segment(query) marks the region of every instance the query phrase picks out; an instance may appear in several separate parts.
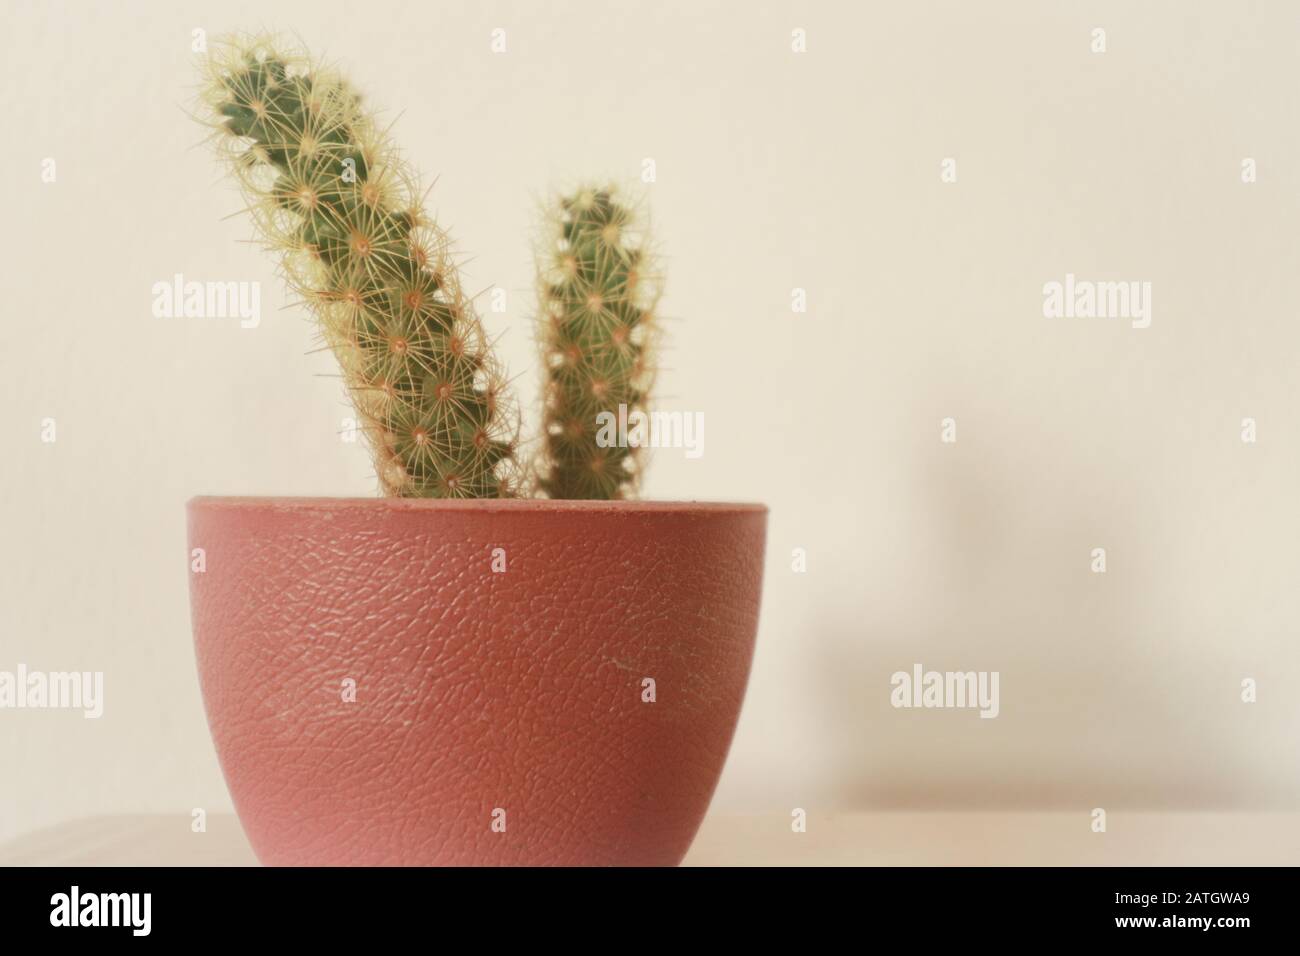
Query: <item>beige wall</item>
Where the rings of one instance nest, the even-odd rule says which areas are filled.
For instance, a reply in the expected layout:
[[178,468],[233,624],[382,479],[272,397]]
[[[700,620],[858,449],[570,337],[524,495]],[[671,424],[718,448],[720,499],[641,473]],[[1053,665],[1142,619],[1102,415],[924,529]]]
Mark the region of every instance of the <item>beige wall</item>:
[[[0,666],[105,671],[105,716],[0,710],[0,838],[90,812],[229,808],[200,707],[188,627],[182,502],[195,493],[370,495],[374,486],[363,448],[338,441],[344,399],[301,311],[286,304],[271,261],[252,245],[236,199],[189,118],[191,29],[288,28],[339,62],[396,117],[395,136],[423,171],[440,176],[431,204],[468,254],[470,286],[510,290],[508,312],[487,317],[526,398],[536,386],[528,315],[532,205],[551,185],[584,174],[633,178],[654,158],[651,204],[668,263],[670,342],[662,405],[706,413],[705,457],[659,452],[646,488],[651,497],[761,499],[773,508],[765,608],[751,691],[717,805],[756,811],[856,806],[1297,807],[1300,409],[1296,223],[1300,221],[1300,16],[1283,3],[899,4],[512,3],[344,3],[174,3],[145,14],[111,4],[9,6],[0,48],[8,79],[0,92],[4,415],[0,420]],[[912,666],[1001,672],[1001,715],[892,709],[889,675]],[[151,285],[180,271],[190,278],[262,282],[262,325],[152,317]],[[1066,276],[1152,283],[1152,323],[1043,317],[1042,286]],[[489,52],[492,28],[506,29],[508,53]],[[39,441],[43,418],[57,418],[57,443]],[[1242,158],[1257,160],[1258,183],[1241,183]],[[1107,573],[1089,571],[1094,547],[1107,548]],[[940,183],[943,158],[957,159],[957,183]],[[792,549],[807,549],[807,574],[791,573]],[[940,443],[943,418],[957,420],[957,443]],[[1107,52],[1090,53],[1093,27],[1106,29]],[[1258,703],[1239,700],[1246,677],[1258,680]],[[808,312],[791,313],[794,287],[807,290]],[[1241,442],[1244,417],[1258,421],[1258,442]],[[807,30],[807,53],[791,52],[792,29]],[[56,183],[40,182],[44,158],[56,159]]]

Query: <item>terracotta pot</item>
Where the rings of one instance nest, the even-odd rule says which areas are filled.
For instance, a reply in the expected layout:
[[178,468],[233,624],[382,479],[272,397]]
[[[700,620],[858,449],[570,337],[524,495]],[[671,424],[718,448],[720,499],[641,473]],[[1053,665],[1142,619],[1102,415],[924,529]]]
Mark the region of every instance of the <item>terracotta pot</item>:
[[669,503],[356,499],[195,498],[188,505],[192,565],[191,602],[198,667],[210,728],[235,807],[257,856],[267,865],[582,864],[676,865],[685,854],[709,804],[737,722],[750,667],[760,602],[767,509],[757,505]]

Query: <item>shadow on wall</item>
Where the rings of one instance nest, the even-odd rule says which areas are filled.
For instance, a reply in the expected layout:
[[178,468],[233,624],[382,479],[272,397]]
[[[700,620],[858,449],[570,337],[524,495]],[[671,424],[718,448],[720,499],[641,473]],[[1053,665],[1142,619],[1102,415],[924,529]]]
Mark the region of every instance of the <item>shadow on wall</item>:
[[[1217,808],[1295,805],[1294,779],[1269,779],[1275,760],[1253,715],[1224,683],[1238,679],[1179,641],[1176,621],[1165,620],[1145,601],[1142,574],[1157,556],[1128,512],[1148,504],[1134,499],[1131,490],[1102,489],[1066,511],[1042,473],[1029,476],[1010,458],[985,458],[962,467],[937,467],[911,459],[918,495],[932,514],[899,518],[899,526],[921,538],[904,555],[870,557],[863,582],[843,589],[853,602],[811,621],[825,737],[837,799],[853,808],[1164,808]],[[981,719],[978,709],[896,708],[891,703],[891,675],[918,664],[928,671],[998,671],[998,716]],[[1100,527],[1126,556],[1126,573],[1094,573],[1091,546]]]

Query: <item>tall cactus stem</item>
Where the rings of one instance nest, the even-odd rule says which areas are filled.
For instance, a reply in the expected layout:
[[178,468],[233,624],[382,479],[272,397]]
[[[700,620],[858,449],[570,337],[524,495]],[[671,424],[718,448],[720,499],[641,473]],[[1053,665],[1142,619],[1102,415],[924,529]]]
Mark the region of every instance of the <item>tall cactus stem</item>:
[[463,292],[447,234],[423,210],[414,175],[350,85],[337,73],[268,37],[229,39],[213,44],[207,58],[202,100],[221,155],[240,184],[262,241],[281,256],[284,276],[313,312],[323,337],[337,357],[385,494],[410,497],[509,497],[517,494],[518,419],[470,298]]

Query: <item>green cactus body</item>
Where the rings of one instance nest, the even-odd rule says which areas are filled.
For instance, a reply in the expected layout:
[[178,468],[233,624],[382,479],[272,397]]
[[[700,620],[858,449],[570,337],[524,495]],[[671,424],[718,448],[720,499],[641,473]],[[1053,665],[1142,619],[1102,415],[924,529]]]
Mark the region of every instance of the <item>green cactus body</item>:
[[311,307],[336,357],[371,447],[384,493],[412,497],[501,497],[515,495],[517,426],[472,303],[463,295],[445,233],[422,212],[411,174],[344,80],[306,60],[276,52],[268,41],[224,44],[210,56],[205,100],[212,111],[217,140],[242,186],[263,239],[282,254],[287,280]]
[[649,361],[655,328],[654,312],[659,290],[644,235],[632,209],[616,201],[609,188],[585,188],[560,200],[551,212],[549,234],[538,255],[540,304],[539,332],[545,365],[545,450],[537,484],[549,497],[565,499],[616,499],[634,494],[639,476],[639,449],[611,441],[609,422],[644,412],[654,370]]

